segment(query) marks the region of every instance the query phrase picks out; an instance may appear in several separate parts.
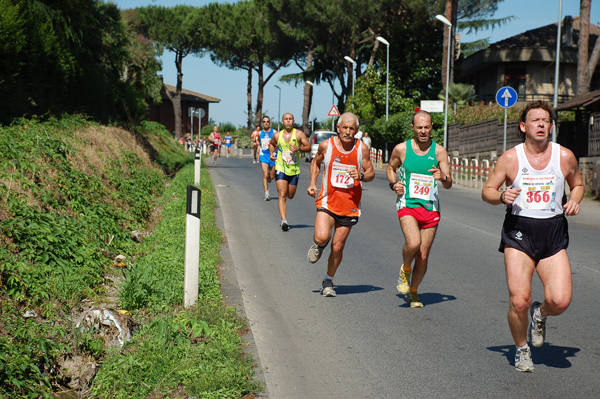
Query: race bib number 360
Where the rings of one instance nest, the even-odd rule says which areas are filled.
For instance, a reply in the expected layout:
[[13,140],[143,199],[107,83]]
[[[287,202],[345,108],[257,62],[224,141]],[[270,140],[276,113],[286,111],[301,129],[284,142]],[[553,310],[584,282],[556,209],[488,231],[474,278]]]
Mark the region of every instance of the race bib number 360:
[[411,173],[410,178],[409,186],[410,192],[410,198],[431,201],[435,200],[435,193],[437,189],[435,186],[433,176],[414,173]]
[[546,175],[542,176],[523,176],[521,186],[522,190],[520,194],[521,200],[521,207],[524,209],[537,209],[548,210],[554,208],[556,191],[556,177],[552,175]]

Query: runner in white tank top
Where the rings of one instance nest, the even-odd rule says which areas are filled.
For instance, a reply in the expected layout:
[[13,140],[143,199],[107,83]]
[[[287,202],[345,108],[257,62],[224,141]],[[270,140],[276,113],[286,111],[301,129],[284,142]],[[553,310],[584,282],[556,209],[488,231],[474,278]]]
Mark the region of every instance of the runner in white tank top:
[[[566,216],[578,215],[580,209],[579,204],[583,198],[584,188],[577,161],[572,151],[551,142],[550,137],[554,112],[550,105],[540,100],[527,105],[521,113],[519,130],[523,143],[502,154],[482,191],[482,200],[494,205],[504,204],[508,207],[502,231],[500,250],[504,253],[505,269],[509,294],[508,322],[516,348],[515,367],[518,371],[531,372],[534,368],[528,341],[535,347],[542,347],[545,337],[545,325],[547,316],[555,316],[564,312],[570,304],[572,296],[572,282],[570,262],[566,250],[569,240]],[[532,290],[532,278],[535,271],[538,275],[544,287],[545,298],[543,302],[531,302]],[[569,199],[564,195],[566,181],[570,189]],[[505,182],[508,188],[504,191],[498,191]]]

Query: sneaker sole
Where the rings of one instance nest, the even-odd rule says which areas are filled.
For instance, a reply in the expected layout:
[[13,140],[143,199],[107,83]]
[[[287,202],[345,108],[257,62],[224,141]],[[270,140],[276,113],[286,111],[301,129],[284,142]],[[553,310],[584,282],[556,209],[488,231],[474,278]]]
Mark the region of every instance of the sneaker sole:
[[522,368],[516,367],[515,365],[515,369],[520,372],[534,372],[534,367]]
[[331,288],[328,287],[324,289],[323,288],[322,295],[325,297],[336,297],[336,292]]

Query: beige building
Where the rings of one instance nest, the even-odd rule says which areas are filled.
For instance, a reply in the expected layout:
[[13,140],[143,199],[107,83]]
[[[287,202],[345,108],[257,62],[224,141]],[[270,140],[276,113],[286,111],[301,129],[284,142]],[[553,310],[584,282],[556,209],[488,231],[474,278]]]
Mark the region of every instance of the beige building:
[[[522,33],[496,43],[466,58],[461,65],[461,82],[474,85],[479,99],[486,102],[495,101],[495,94],[502,86],[510,86],[516,90],[520,101],[528,102],[534,100],[553,101],[554,91],[557,27],[556,23]],[[575,95],[577,79],[577,45],[579,37],[579,17],[573,18],[567,15],[562,24],[559,74],[558,103],[566,101]],[[589,48],[590,54],[600,33],[600,27],[590,24]],[[596,68],[596,72],[592,78],[590,91],[600,89],[600,68]]]

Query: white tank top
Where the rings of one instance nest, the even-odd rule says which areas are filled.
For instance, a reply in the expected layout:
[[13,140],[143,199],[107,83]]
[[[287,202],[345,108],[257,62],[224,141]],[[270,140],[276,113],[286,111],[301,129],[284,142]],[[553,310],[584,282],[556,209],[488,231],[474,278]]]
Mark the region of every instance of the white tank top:
[[551,158],[548,164],[544,169],[538,170],[534,169],[528,161],[522,144],[515,146],[518,159],[518,173],[513,183],[512,188],[521,188],[522,190],[515,200],[512,206],[511,213],[515,215],[539,219],[544,219],[553,217],[564,213],[563,206],[566,202],[564,178],[560,165],[560,145],[556,143],[551,143]]

